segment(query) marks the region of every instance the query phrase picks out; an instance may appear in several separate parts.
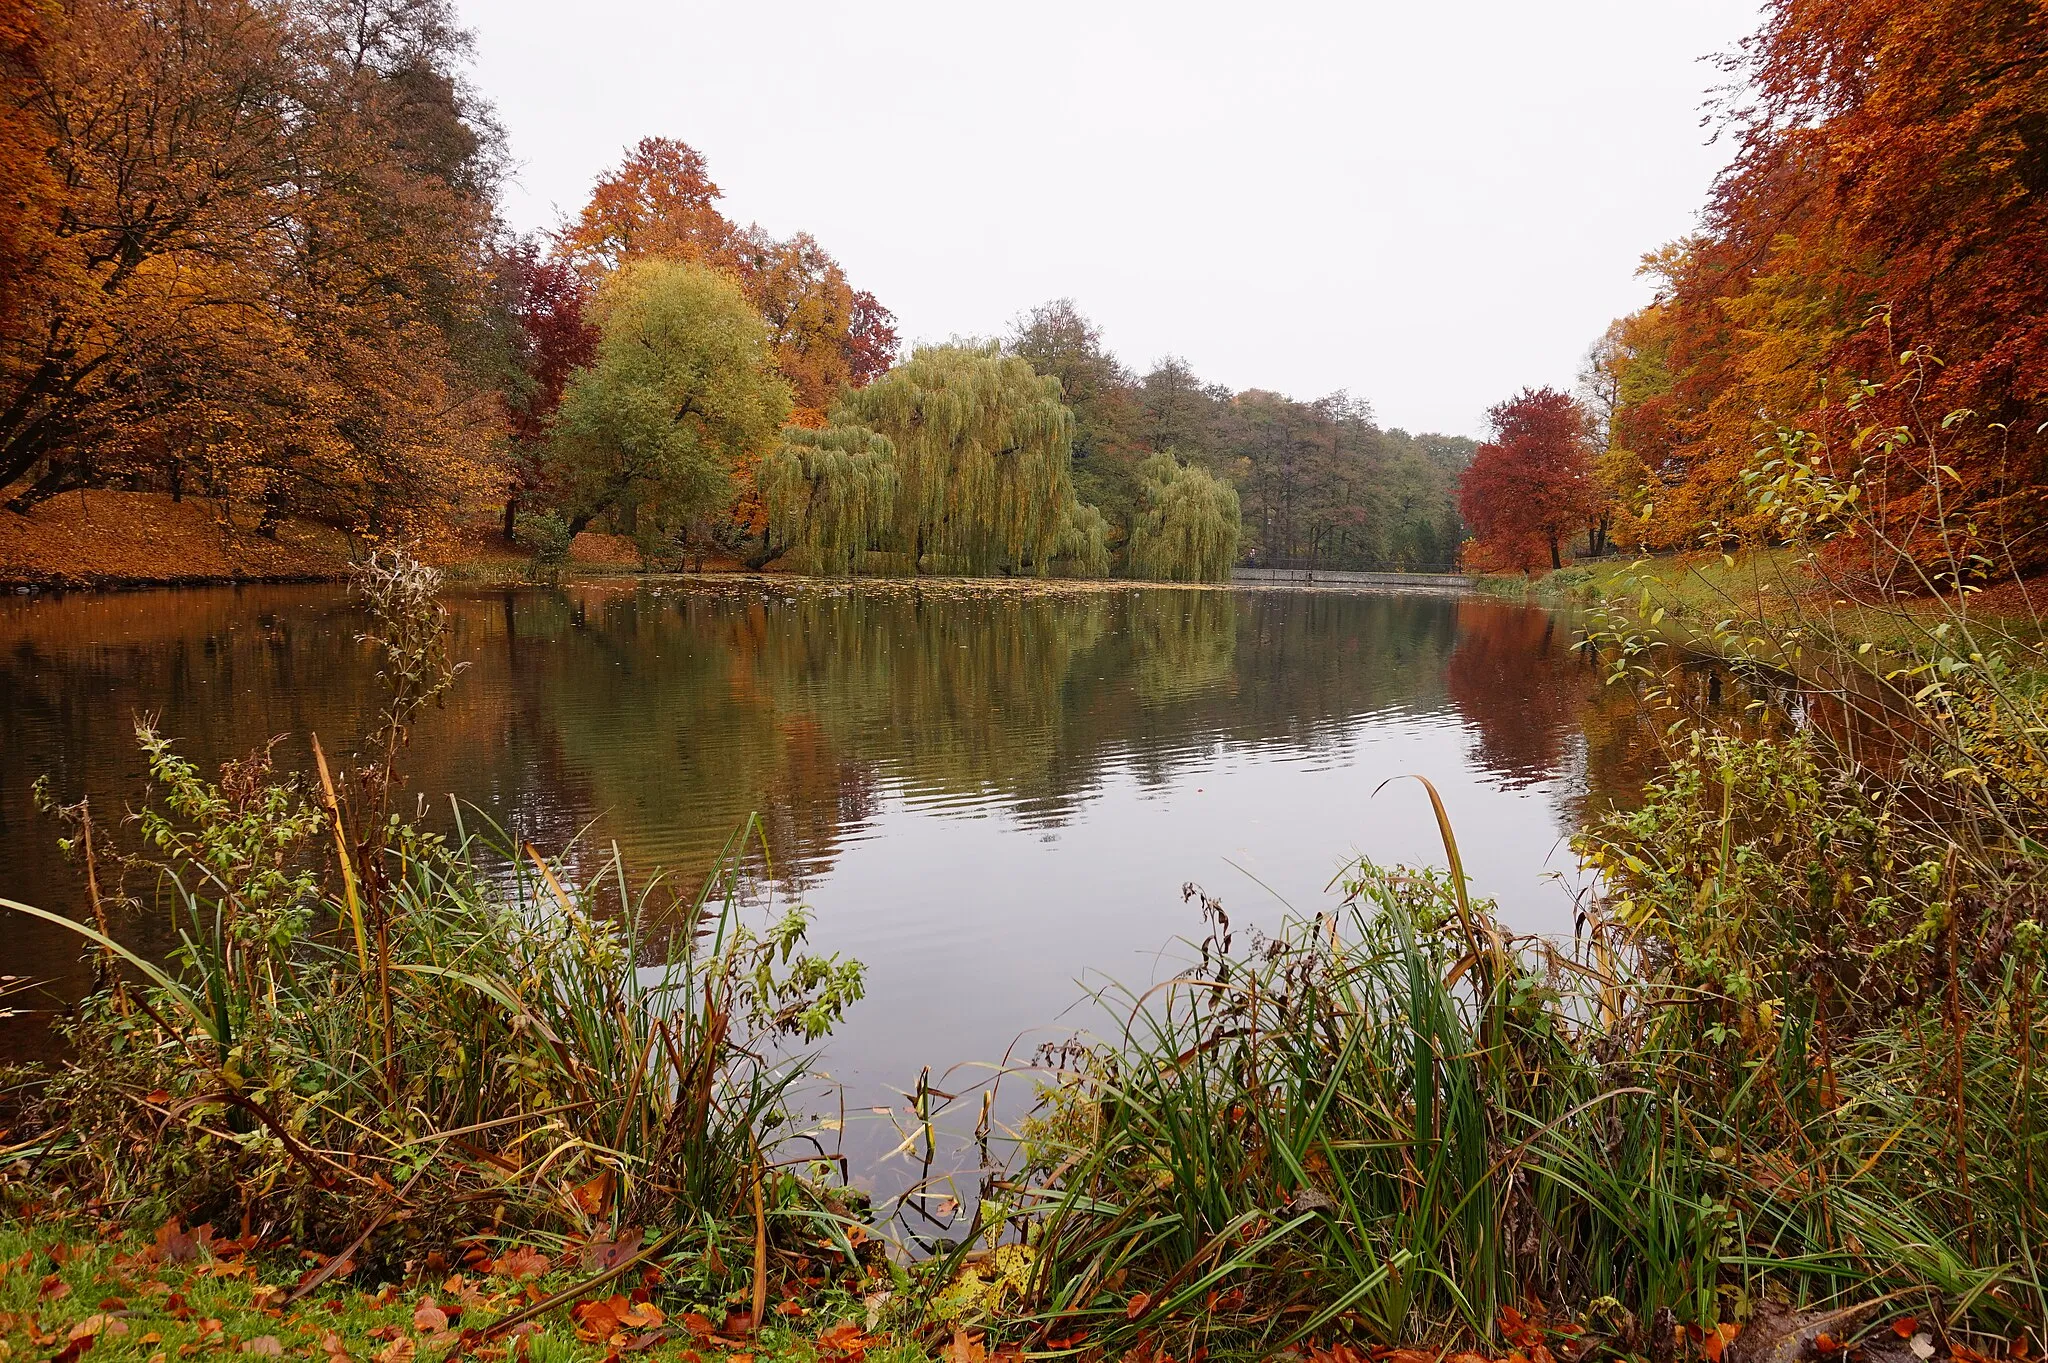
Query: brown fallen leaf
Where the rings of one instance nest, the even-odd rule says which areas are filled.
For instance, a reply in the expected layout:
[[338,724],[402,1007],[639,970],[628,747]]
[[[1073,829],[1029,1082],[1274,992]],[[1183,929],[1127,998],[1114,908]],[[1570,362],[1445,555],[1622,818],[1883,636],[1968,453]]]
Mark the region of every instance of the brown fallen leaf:
[[583,1251],[583,1266],[586,1271],[596,1273],[608,1271],[624,1263],[640,1251],[644,1238],[644,1229],[633,1228],[612,1241],[592,1241]]
[[1149,1294],[1141,1292],[1132,1296],[1127,1304],[1126,1313],[1127,1319],[1135,1321],[1149,1308],[1151,1301]]
[[604,1169],[591,1179],[572,1188],[569,1193],[577,1208],[589,1216],[595,1217],[602,1214],[611,1201],[617,1177],[611,1169]]
[[412,1316],[412,1322],[414,1330],[425,1333],[436,1334],[445,1332],[449,1326],[449,1316],[430,1298],[415,1310]]
[[489,1270],[494,1276],[511,1278],[515,1280],[541,1276],[549,1271],[551,1264],[549,1257],[522,1246],[513,1248],[490,1263]]
[[945,1363],[986,1363],[986,1352],[981,1335],[972,1333],[962,1328],[956,1327],[945,1356]]
[[282,1358],[285,1353],[281,1342],[275,1335],[262,1335],[246,1341],[242,1346],[242,1353],[261,1357]]
[[827,1357],[857,1360],[863,1358],[867,1350],[882,1342],[875,1337],[868,1335],[857,1322],[844,1320],[819,1333],[816,1339],[817,1346]]

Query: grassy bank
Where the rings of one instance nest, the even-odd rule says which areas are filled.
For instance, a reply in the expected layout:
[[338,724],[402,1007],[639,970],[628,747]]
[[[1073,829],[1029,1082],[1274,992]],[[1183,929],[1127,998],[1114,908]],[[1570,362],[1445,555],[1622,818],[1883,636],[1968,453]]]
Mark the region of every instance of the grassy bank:
[[1731,555],[1703,552],[1615,559],[1572,565],[1537,576],[1495,575],[1478,578],[1478,589],[1501,598],[1554,606],[1619,607],[1642,619],[1670,620],[1672,636],[1702,639],[1724,621],[1768,627],[1773,633],[1804,628],[1831,641],[1905,654],[1941,645],[1947,634],[1940,627],[1963,619],[2005,644],[2038,638],[2048,593],[2023,582],[2006,582],[1959,597],[1879,588],[1826,571],[1809,552],[1794,548],[1750,549]]

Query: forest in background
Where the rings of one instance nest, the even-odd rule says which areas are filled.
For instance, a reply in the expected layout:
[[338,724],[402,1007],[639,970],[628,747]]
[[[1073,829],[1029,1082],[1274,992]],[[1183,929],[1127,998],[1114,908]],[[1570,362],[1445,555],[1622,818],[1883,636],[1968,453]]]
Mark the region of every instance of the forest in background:
[[[1366,405],[1340,393],[1311,402],[1203,383],[1177,358],[1137,376],[1103,349],[1098,331],[1064,299],[1022,317],[1008,337],[932,347],[921,369],[903,355],[893,315],[816,240],[733,222],[702,154],[675,138],[645,138],[599,179],[583,207],[548,234],[513,235],[498,212],[511,152],[488,104],[466,78],[471,45],[448,0],[66,0],[0,0],[0,61],[11,97],[0,110],[0,194],[19,208],[0,233],[0,498],[21,518],[64,491],[108,489],[210,499],[222,520],[271,535],[288,520],[334,527],[362,540],[494,533],[551,560],[586,527],[632,536],[649,563],[711,557],[814,571],[1107,572],[1217,578],[1236,560],[1355,567],[1447,567],[1462,536],[1454,484],[1472,441],[1379,429]],[[936,404],[953,406],[945,442],[898,448]]]

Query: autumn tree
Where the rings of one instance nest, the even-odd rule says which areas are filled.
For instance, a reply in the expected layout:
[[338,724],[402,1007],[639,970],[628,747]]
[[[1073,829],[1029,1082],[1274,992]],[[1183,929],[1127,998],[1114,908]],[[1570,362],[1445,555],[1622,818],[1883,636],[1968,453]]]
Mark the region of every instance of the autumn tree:
[[1129,557],[1131,576],[1155,580],[1217,582],[1228,581],[1237,556],[1241,520],[1238,494],[1234,488],[1199,467],[1184,465],[1169,451],[1151,455],[1139,465],[1140,501],[1130,536]]
[[742,459],[767,453],[790,411],[789,387],[774,371],[768,329],[732,279],[706,266],[656,258],[630,262],[603,281],[589,310],[599,335],[592,364],[570,374],[552,426],[552,463],[572,533],[583,531],[596,516],[617,509],[648,515],[666,530],[680,530],[730,500],[733,469]]
[[1481,561],[1490,565],[1511,566],[1527,571],[1545,548],[1553,570],[1562,566],[1562,544],[1582,526],[1592,501],[1589,446],[1584,413],[1571,396],[1551,388],[1529,389],[1489,410],[1492,438],[1479,446],[1459,482],[1459,507],[1475,536]]
[[548,431],[572,372],[594,360],[598,331],[587,316],[593,286],[565,257],[544,252],[538,241],[515,242],[497,258],[493,272],[497,303],[502,315],[509,353],[503,395],[509,429],[508,488],[503,517],[503,536],[511,541],[522,497],[530,496],[545,485]]
[[560,235],[564,251],[595,275],[648,256],[687,261],[730,274],[768,324],[777,367],[791,386],[797,406],[821,415],[841,392],[864,385],[889,367],[898,348],[893,317],[870,292],[853,289],[839,263],[806,233],[780,241],[756,226],[740,229],[717,206],[722,194],[700,152],[673,138],[645,138],[633,148],[618,168],[601,177],[578,217]]
[[225,501],[255,501],[267,526],[292,513],[374,531],[489,487],[496,426],[490,392],[470,364],[486,334],[481,249],[492,228],[499,139],[486,111],[457,77],[467,46],[447,0],[297,0],[70,0],[62,23],[10,90],[44,137],[59,196],[41,260],[42,289],[23,300],[24,317],[0,339],[0,481],[19,510],[66,489],[122,482],[180,492],[192,482]]
[[769,550],[762,563],[779,558],[791,571],[816,575],[849,575],[859,572],[863,555],[895,520],[899,481],[894,448],[888,439],[862,425],[834,425],[822,429],[786,428],[777,451],[762,462],[757,476],[769,519]]
[[915,571],[964,573],[1046,573],[1077,516],[1071,469],[1072,413],[1063,402],[1058,380],[1036,374],[1029,363],[990,347],[942,346],[925,348],[873,384],[844,396],[838,410],[843,421],[865,425],[891,440],[895,448],[900,481],[894,529],[895,544]]
[[[1652,537],[1667,546],[1768,531],[1767,518],[1752,517],[1744,477],[1781,428],[1816,431],[1842,459],[1867,461],[1878,522],[1917,555],[1937,525],[2018,551],[2011,564],[2027,568],[2048,554],[2031,531],[2048,507],[2039,405],[2048,392],[2048,75],[2048,19],[2037,6],[2002,0],[1938,0],[1907,6],[1885,0],[1771,0],[1760,28],[1729,63],[1740,89],[1728,121],[1737,155],[1716,183],[1700,235],[1662,250],[1646,264],[1660,284],[1655,304],[1632,319],[1636,396],[1623,398],[1622,440],[1657,482]],[[1864,426],[1912,429],[1915,414],[1960,412],[1968,412],[1945,436],[1938,493],[1919,436],[1904,445],[1855,439]],[[1901,352],[1931,357],[1895,384]],[[1854,408],[1843,401],[1867,380],[1880,386]]]

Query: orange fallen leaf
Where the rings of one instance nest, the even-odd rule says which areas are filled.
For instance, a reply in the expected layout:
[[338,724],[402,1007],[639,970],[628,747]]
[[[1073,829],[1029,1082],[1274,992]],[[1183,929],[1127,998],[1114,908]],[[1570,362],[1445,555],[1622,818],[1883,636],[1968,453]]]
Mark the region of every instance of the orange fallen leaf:
[[1126,1313],[1127,1320],[1136,1320],[1150,1307],[1150,1298],[1149,1294],[1141,1292],[1133,1295],[1127,1304]]
[[495,1276],[517,1279],[542,1276],[550,1270],[551,1262],[547,1256],[522,1246],[513,1248],[490,1263],[489,1271]]

